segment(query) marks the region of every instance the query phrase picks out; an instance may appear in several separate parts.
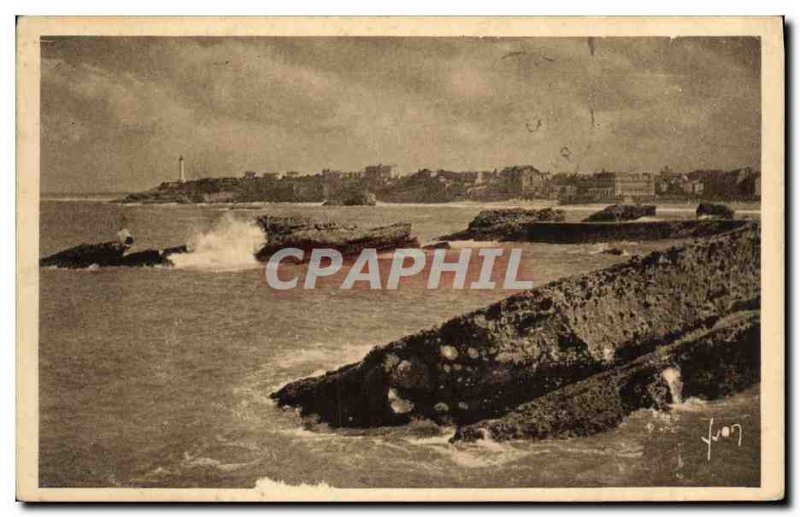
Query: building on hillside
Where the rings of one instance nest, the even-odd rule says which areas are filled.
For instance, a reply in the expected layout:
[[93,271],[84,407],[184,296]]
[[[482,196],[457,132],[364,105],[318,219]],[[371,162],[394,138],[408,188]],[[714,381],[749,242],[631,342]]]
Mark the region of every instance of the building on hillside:
[[641,199],[651,199],[655,197],[654,175],[649,173],[631,173],[627,174],[621,173],[616,173],[614,177],[614,195],[618,198],[634,200]]
[[655,178],[653,174],[647,173],[623,173],[603,171],[589,175],[577,175],[570,177],[567,183],[561,186],[558,197],[564,202],[628,202],[652,200],[655,196]]
[[530,165],[523,166],[514,166],[503,169],[500,174],[504,178],[508,192],[512,194],[523,195],[533,195],[540,194],[544,196],[548,190],[550,173],[541,171]]
[[387,180],[393,178],[393,169],[396,167],[393,165],[379,164],[377,165],[370,165],[365,167],[364,174],[365,177],[370,180]]

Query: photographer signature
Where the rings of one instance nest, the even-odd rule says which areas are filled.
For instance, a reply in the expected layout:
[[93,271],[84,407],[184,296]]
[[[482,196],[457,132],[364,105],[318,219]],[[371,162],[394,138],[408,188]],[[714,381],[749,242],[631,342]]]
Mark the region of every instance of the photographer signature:
[[707,446],[707,461],[711,461],[712,447],[712,443],[718,442],[722,439],[728,440],[734,436],[735,431],[738,435],[738,442],[737,446],[740,447],[742,443],[743,429],[741,425],[737,423],[721,427],[714,432],[714,418],[711,418],[709,422],[707,435],[700,438]]

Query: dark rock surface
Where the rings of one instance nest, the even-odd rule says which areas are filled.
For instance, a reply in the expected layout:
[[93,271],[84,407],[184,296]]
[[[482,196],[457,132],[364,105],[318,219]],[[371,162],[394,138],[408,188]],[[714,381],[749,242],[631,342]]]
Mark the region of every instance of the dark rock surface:
[[422,248],[427,250],[444,249],[451,249],[449,242],[445,241],[437,241],[439,242],[435,242],[427,244],[422,246]]
[[330,222],[318,222],[303,218],[260,216],[256,220],[267,236],[267,242],[255,255],[259,261],[266,262],[277,251],[283,248],[298,248],[304,251],[307,259],[310,251],[316,248],[332,248],[340,252],[346,257],[357,255],[364,249],[371,248],[381,251],[392,250],[398,248],[419,248],[419,243],[416,237],[411,235],[411,224],[399,223],[391,225],[364,229],[353,225],[341,225]]
[[563,222],[565,218],[564,211],[550,208],[537,210],[531,209],[513,208],[511,209],[494,209],[481,211],[469,224],[467,229],[441,238],[441,240],[504,240],[504,235],[518,231],[521,224],[535,222]]
[[152,266],[159,265],[170,266],[174,264],[168,259],[172,254],[187,253],[188,249],[186,245],[182,245],[161,250],[152,249],[131,253],[124,255],[118,265],[132,267]]
[[696,211],[696,217],[707,217],[725,219],[734,219],[735,211],[726,205],[719,203],[700,203]]
[[639,205],[615,204],[607,207],[582,220],[585,222],[613,222],[632,221],[644,217],[654,217],[656,214],[656,205]]
[[667,221],[604,223],[529,223],[510,228],[503,232],[503,240],[512,241],[569,244],[623,241],[647,241],[654,240],[700,238],[727,232],[747,225],[746,221],[720,220],[687,220],[685,221]]
[[117,241],[112,241],[94,244],[90,244],[84,243],[40,259],[40,266],[49,267],[53,266],[57,267],[78,269],[88,267],[95,264],[101,267],[117,265],[122,259],[124,253],[128,248],[128,246]]
[[693,396],[709,400],[732,394],[758,382],[760,369],[760,334],[759,313],[750,311],[738,313],[719,322],[713,329],[692,333],[658,349],[612,369],[548,393],[530,402],[521,405],[503,417],[483,421],[459,428],[452,441],[471,441],[486,438],[496,441],[582,436],[607,430],[619,424],[625,416],[636,410],[646,408],[665,409],[670,405]]
[[151,249],[130,253],[126,253],[128,246],[115,241],[96,244],[82,244],[62,251],[44,258],[40,260],[40,266],[47,267],[57,267],[75,269],[81,269],[96,265],[100,267],[110,267],[114,266],[137,267],[161,265],[172,265],[168,258],[172,254],[188,252],[186,245],[168,248],[161,250]]
[[282,406],[293,406],[334,426],[376,426],[408,423],[412,417],[425,417],[441,423],[467,424],[504,415],[520,404],[628,361],[690,332],[713,325],[718,319],[737,311],[758,306],[760,295],[760,225],[753,223],[732,232],[649,255],[583,275],[561,279],[534,290],[522,292],[490,306],[372,350],[363,360],[321,376],[294,381],[271,395]]
[[511,210],[490,210],[481,212],[469,225],[467,229],[440,237],[441,240],[516,241],[568,244],[609,242],[627,240],[640,241],[707,237],[742,227],[747,222],[719,219],[654,221],[601,222],[562,222],[563,212],[557,210],[547,209],[538,211],[530,210],[521,212],[537,212],[537,215],[519,213],[517,209]]

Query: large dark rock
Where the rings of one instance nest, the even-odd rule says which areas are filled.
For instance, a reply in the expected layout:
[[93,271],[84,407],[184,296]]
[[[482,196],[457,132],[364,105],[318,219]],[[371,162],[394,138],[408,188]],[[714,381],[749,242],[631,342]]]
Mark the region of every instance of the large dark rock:
[[122,260],[123,255],[129,246],[117,241],[111,241],[94,244],[90,244],[84,243],[40,259],[40,266],[49,267],[53,266],[57,267],[66,268],[80,269],[95,265],[102,267],[116,265]]
[[124,266],[129,267],[137,267],[161,265],[172,265],[168,257],[173,254],[187,252],[186,245],[168,248],[162,250],[150,249],[126,254],[129,246],[115,241],[97,244],[82,244],[62,251],[44,258],[40,260],[40,266],[76,269],[86,268],[95,265],[99,267]]
[[656,214],[656,205],[637,205],[615,204],[607,207],[582,220],[585,222],[613,222],[632,221],[644,217],[654,217]]
[[565,217],[564,211],[550,208],[541,209],[537,210],[533,209],[512,208],[508,209],[501,209],[483,210],[471,221],[468,227],[471,229],[476,229],[496,226],[501,224],[527,222],[533,221],[540,222],[559,222],[564,221]]
[[[467,229],[440,237],[441,240],[515,241],[568,244],[609,242],[626,240],[635,241],[698,238],[724,233],[740,227],[747,223],[743,221],[721,220],[622,221],[616,222],[612,220],[588,222],[563,222],[563,211],[550,209],[534,210],[510,209],[512,210],[483,210],[469,225]],[[634,205],[634,208],[642,208],[641,213],[655,213],[655,206]],[[614,205],[614,207],[626,207],[631,205]]]
[[504,235],[518,231],[521,224],[535,222],[562,222],[565,218],[564,211],[550,208],[537,210],[533,209],[512,208],[510,209],[494,209],[481,211],[469,224],[467,229],[441,238],[441,240],[504,240]]
[[172,254],[187,253],[188,249],[186,245],[182,245],[161,250],[153,249],[148,249],[143,251],[125,254],[117,265],[132,267],[138,267],[162,265],[163,266],[170,266],[174,265],[169,258]]
[[358,227],[354,225],[344,225],[329,221],[315,221],[305,217],[261,215],[256,218],[256,222],[261,228],[269,239],[275,239],[284,238],[294,233],[315,231],[320,232],[335,230],[354,230]]
[[696,217],[704,217],[724,219],[734,219],[735,211],[726,205],[719,203],[700,203],[696,210]]
[[416,417],[432,418],[436,422],[466,424],[503,415],[520,404],[646,354],[686,333],[709,326],[722,317],[745,308],[757,306],[760,295],[760,226],[755,223],[731,232],[639,258],[601,270],[552,282],[542,287],[517,294],[485,308],[451,320],[439,326],[373,349],[363,360],[327,374],[290,383],[271,395],[283,406],[296,406],[304,415],[312,415],[334,426],[375,426],[405,423]]
[[358,255],[363,249],[372,248],[380,252],[400,248],[419,248],[418,239],[411,235],[411,224],[399,223],[386,226],[363,229],[353,225],[341,225],[330,222],[317,222],[302,218],[261,216],[257,220],[267,236],[267,242],[255,255],[259,261],[266,262],[277,251],[283,248],[298,248],[304,251],[307,259],[310,251],[316,248],[328,248],[335,249],[347,257]]
[[693,397],[711,400],[737,392],[758,382],[760,369],[760,329],[758,312],[741,312],[723,320],[712,329],[688,334],[671,343],[612,369],[558,389],[517,407],[506,415],[496,419],[486,420],[459,428],[452,441],[472,441],[485,438],[497,441],[582,436],[607,430],[619,424],[625,416],[636,410],[646,408],[667,409],[669,405]]

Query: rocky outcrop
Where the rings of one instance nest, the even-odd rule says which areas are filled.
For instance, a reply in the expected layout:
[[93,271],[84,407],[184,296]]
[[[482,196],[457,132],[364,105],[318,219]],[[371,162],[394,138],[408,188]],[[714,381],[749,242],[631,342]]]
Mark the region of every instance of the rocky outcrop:
[[163,265],[172,265],[168,257],[173,254],[187,252],[187,246],[180,246],[168,248],[162,250],[150,249],[138,252],[126,253],[130,246],[115,241],[95,244],[81,244],[41,259],[40,266],[45,267],[55,267],[75,269],[80,269],[92,266],[105,267],[119,266],[132,267]]
[[621,241],[650,241],[654,240],[703,238],[731,231],[748,224],[744,221],[722,220],[707,220],[685,220],[608,223],[531,223],[519,225],[515,228],[504,230],[502,240],[566,244],[595,243]]
[[735,211],[726,205],[719,203],[700,203],[696,211],[696,215],[698,218],[703,217],[725,219],[734,219]]
[[639,219],[643,217],[655,217],[656,213],[656,205],[639,205],[615,204],[607,207],[582,220],[585,222],[614,222],[631,221]]
[[472,441],[486,438],[496,441],[583,436],[607,430],[619,424],[625,416],[636,410],[645,408],[662,409],[691,397],[711,400],[737,392],[758,382],[760,369],[760,328],[758,311],[737,313],[720,321],[714,328],[692,333],[622,365],[550,392],[518,407],[502,417],[461,427],[456,432],[453,441]]
[[335,249],[347,257],[358,255],[363,249],[370,248],[380,251],[392,250],[398,248],[419,248],[418,239],[411,235],[411,225],[407,223],[399,223],[391,225],[364,229],[353,225],[341,225],[330,222],[316,222],[305,218],[262,216],[256,220],[266,234],[267,242],[255,255],[259,261],[266,262],[277,251],[283,248],[298,248],[304,251],[304,256],[308,257],[310,251],[316,248],[328,248]]
[[101,267],[115,265],[121,261],[124,253],[128,248],[128,246],[117,241],[112,241],[94,244],[90,244],[84,243],[40,259],[40,266],[47,267],[56,267],[80,269],[81,268],[86,268],[95,264]]
[[172,266],[173,264],[169,257],[174,254],[187,253],[188,249],[186,245],[179,246],[162,249],[150,249],[138,252],[131,253],[124,255],[118,265],[123,266],[133,267],[154,266],[158,265],[165,266]]
[[513,208],[511,209],[501,209],[483,210],[470,222],[467,229],[441,238],[441,240],[504,240],[504,235],[518,232],[521,224],[535,222],[563,222],[566,216],[562,210],[547,208],[538,210],[530,209]]
[[654,221],[599,222],[563,222],[563,212],[551,209],[539,210],[489,210],[481,212],[469,225],[467,229],[438,238],[446,240],[509,241],[553,243],[566,244],[611,242],[624,240],[635,241],[698,238],[710,236],[740,228],[746,222],[717,219]]
[[304,415],[312,415],[334,426],[373,426],[402,424],[420,416],[438,422],[465,425],[489,418],[498,418],[523,403],[655,351],[660,346],[686,334],[713,325],[717,320],[734,312],[758,306],[760,295],[760,226],[752,222],[738,230],[650,255],[583,275],[562,279],[533,290],[522,292],[490,306],[373,350],[361,361],[326,374],[293,382],[271,395],[280,405],[297,407]]

